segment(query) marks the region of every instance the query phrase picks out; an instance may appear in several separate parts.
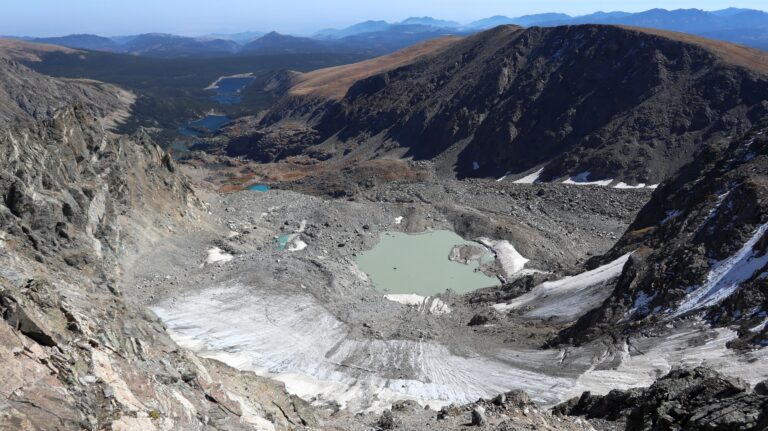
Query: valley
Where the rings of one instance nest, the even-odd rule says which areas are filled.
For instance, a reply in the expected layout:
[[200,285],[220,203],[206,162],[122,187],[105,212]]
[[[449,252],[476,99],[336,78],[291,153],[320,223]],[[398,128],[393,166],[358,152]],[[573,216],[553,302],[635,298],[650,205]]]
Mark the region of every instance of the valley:
[[[463,404],[515,389],[524,389],[537,404],[554,405],[589,390],[595,393],[649,384],[675,366],[707,366],[725,373],[736,373],[755,385],[768,373],[764,349],[746,353],[730,352],[726,345],[738,337],[732,330],[708,328],[697,321],[682,321],[654,335],[630,335],[615,344],[606,340],[542,350],[540,345],[607,298],[628,256],[583,275],[577,275],[547,295],[536,293],[560,274],[577,274],[585,257],[603,255],[649,195],[649,191],[573,185],[533,185],[487,180],[472,182],[443,180],[427,183],[403,183],[398,180],[349,194],[343,201],[293,192],[274,182],[267,192],[242,191],[221,195],[211,192],[206,201],[218,226],[217,230],[174,237],[141,259],[140,272],[130,275],[120,289],[146,299],[179,344],[207,357],[284,382],[288,391],[307,400],[338,417],[362,411],[374,422],[380,410],[394,402],[411,400],[438,409],[452,403]],[[502,252],[490,261],[491,271],[511,281],[470,292],[432,291],[382,292],[359,259],[381,246],[379,236],[399,232],[419,240],[426,232],[455,231],[469,240],[484,237],[518,244],[521,254],[531,259],[517,275],[504,273]],[[447,260],[452,245],[466,243],[456,235],[435,252],[445,265],[465,265]],[[279,236],[296,233],[304,248],[279,247]],[[204,173],[191,169],[190,178],[207,177]],[[528,295],[553,298],[527,300]],[[556,297],[562,289],[572,292]],[[749,375],[741,369],[749,364]]]
[[[185,430],[379,430],[542,429],[547,430],[768,429],[768,53],[756,49],[669,31],[610,25],[497,26],[465,32],[459,23],[424,18],[360,25],[393,43],[364,50],[317,50],[317,46],[345,47],[356,28],[324,31],[303,40],[271,32],[241,44],[143,34],[126,42],[78,36],[90,49],[0,39],[0,425],[0,429]],[[535,18],[568,21],[567,14]]]
[[[255,112],[267,108],[274,100],[274,96],[263,90],[266,83],[274,74],[283,69],[308,70],[358,61],[366,57],[355,54],[284,54],[244,57],[232,57],[213,60],[205,58],[184,58],[166,59],[91,51],[54,49],[32,57],[15,56],[28,66],[41,73],[62,78],[91,79],[115,84],[133,92],[137,97],[134,107],[134,114],[121,125],[121,132],[132,133],[140,127],[147,129],[162,143],[172,140],[178,128],[188,121],[193,121],[214,110],[233,117]],[[237,95],[225,95],[223,101],[239,102],[222,104],[216,97],[216,92],[208,89],[220,77],[251,73],[253,84],[241,89]],[[13,58],[14,47],[24,46],[15,42],[5,48],[5,52]],[[31,52],[28,47],[22,52]]]

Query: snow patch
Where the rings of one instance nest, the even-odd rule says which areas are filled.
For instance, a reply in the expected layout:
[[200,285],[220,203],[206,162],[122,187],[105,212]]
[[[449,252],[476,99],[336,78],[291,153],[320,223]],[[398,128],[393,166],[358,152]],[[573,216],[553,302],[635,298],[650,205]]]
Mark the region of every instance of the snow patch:
[[480,238],[478,241],[493,251],[504,273],[505,277],[509,278],[523,270],[525,265],[529,260],[520,254],[510,242],[506,240],[496,241],[485,238]]
[[425,297],[417,294],[389,294],[383,296],[388,300],[412,307],[416,307],[419,312],[426,312],[430,314],[439,315],[451,313],[451,309],[441,299],[428,296]]
[[545,168],[540,168],[540,169],[534,172],[515,181],[512,183],[519,184],[532,184],[536,183],[539,179],[544,169]]
[[404,218],[403,216],[397,216],[394,221],[396,225],[400,225],[402,222]]
[[532,308],[523,315],[533,318],[546,318],[555,317],[564,321],[574,320],[590,310],[600,305],[612,292],[613,286],[605,285],[611,280],[619,276],[631,254],[631,252],[607,264],[590,271],[558,280],[543,283],[533,289],[529,292],[507,303],[501,303],[493,305],[494,310],[505,313],[512,310]]
[[230,254],[225,252],[218,247],[214,247],[209,249],[207,253],[208,253],[205,263],[208,264],[221,263],[225,263],[231,261],[234,257]]
[[730,195],[731,191],[729,190],[717,196],[715,206],[709,211],[707,219],[701,226],[702,228],[711,220],[716,216],[726,198]]
[[580,185],[585,185],[606,186],[610,185],[614,180],[610,179],[594,181],[588,181],[591,174],[588,170],[577,175],[563,181],[563,184]]
[[762,332],[765,328],[768,323],[768,319],[765,319],[762,323],[754,327],[749,329],[749,331],[755,333]]
[[622,182],[620,182],[614,186],[612,187],[619,189],[636,189],[645,188],[647,184],[643,183],[640,183],[636,185],[630,185],[626,183]]
[[[632,344],[643,354],[630,354],[628,345],[624,343],[624,349],[613,356],[607,355],[599,361],[595,361],[587,372],[580,376],[574,386],[574,393],[576,397],[583,390],[589,390],[595,393],[606,393],[613,389],[627,389],[631,387],[650,386],[658,377],[667,373],[674,367],[688,367],[707,366],[727,375],[739,376],[753,385],[765,379],[768,375],[768,349],[763,349],[744,355],[726,347],[728,342],[737,338],[737,334],[728,328],[716,328],[705,331],[699,330],[707,325],[703,322],[695,322],[692,329],[672,335],[660,340],[646,339],[635,339]],[[618,366],[599,366],[611,363],[614,358],[620,361]],[[701,343],[702,336],[706,336],[708,341]]]
[[280,241],[280,238],[285,238],[285,242],[280,244],[286,244],[282,248],[290,252],[294,252],[303,250],[307,248],[308,244],[301,239],[301,234],[306,230],[307,220],[301,220],[301,221],[297,230],[290,234],[278,237],[278,241]]
[[673,313],[671,317],[676,317],[691,311],[698,310],[715,305],[731,295],[740,287],[741,283],[750,279],[757,272],[768,264],[768,253],[760,254],[753,249],[757,243],[765,234],[768,229],[768,222],[758,227],[751,238],[745,243],[743,247],[732,256],[724,260],[715,263],[702,286],[697,287],[687,295],[683,301]]
[[291,252],[294,252],[303,250],[307,247],[307,243],[303,241],[297,237],[290,243],[288,245],[286,249]]

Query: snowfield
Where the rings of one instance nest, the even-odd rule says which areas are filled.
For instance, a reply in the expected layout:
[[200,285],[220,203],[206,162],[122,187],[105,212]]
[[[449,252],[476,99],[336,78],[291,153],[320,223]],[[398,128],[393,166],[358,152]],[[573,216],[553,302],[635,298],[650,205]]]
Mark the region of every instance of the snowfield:
[[213,247],[207,251],[207,256],[205,260],[205,264],[224,263],[228,262],[234,259],[232,255],[225,252],[218,247]]
[[606,186],[610,185],[614,181],[613,179],[609,179],[594,181],[588,181],[591,173],[587,171],[588,172],[583,172],[573,177],[571,177],[562,182],[563,184],[580,185],[585,185]]
[[[514,351],[501,350],[496,354],[484,355],[478,354],[458,355],[439,343],[428,341],[365,339],[350,336],[348,326],[337,319],[308,295],[284,295],[254,291],[247,286],[235,284],[208,289],[174,302],[165,302],[152,309],[167,325],[173,337],[179,344],[204,356],[219,360],[239,369],[252,371],[285,382],[289,391],[308,399],[317,396],[320,401],[334,401],[345,407],[356,411],[384,409],[397,399],[413,399],[436,407],[453,402],[465,403],[517,388],[527,389],[535,400],[550,404],[558,402],[571,395],[573,379],[551,376],[527,369],[527,364],[555,363],[558,351]],[[508,365],[512,360],[521,362],[519,367]]]
[[530,310],[525,312],[524,316],[534,318],[555,318],[561,321],[573,321],[588,311],[600,305],[613,291],[613,286],[606,283],[619,276],[631,253],[629,253],[605,265],[584,273],[554,281],[546,282],[536,287],[529,292],[507,303],[502,303],[492,306],[498,311],[504,313],[514,310]]
[[672,317],[680,316],[686,313],[715,305],[731,295],[739,288],[741,283],[748,280],[754,276],[756,272],[768,265],[768,253],[760,254],[754,250],[755,245],[765,235],[768,228],[768,222],[758,227],[751,238],[732,256],[714,264],[704,284],[692,290],[672,314]]
[[[284,382],[289,392],[318,403],[333,401],[352,411],[381,411],[395,401],[409,399],[437,408],[450,403],[465,403],[515,389],[524,389],[538,402],[551,406],[587,391],[604,394],[611,390],[647,385],[677,365],[707,365],[732,375],[739,375],[753,384],[768,377],[768,348],[741,357],[724,345],[737,336],[729,329],[706,330],[703,322],[663,339],[644,338],[633,341],[641,344],[606,350],[604,345],[548,350],[498,347],[482,353],[468,349],[460,354],[436,342],[427,340],[369,339],[351,335],[349,327],[332,315],[310,295],[266,293],[247,286],[235,284],[230,286],[222,285],[155,306],[153,310],[167,325],[175,341],[203,356],[219,360],[235,368],[252,372]],[[606,280],[615,275],[627,256],[594,271],[562,280],[560,286],[571,291]],[[564,308],[575,296],[565,296]]]
[[543,172],[543,168],[542,168],[538,170],[513,182],[513,183],[518,184],[532,184],[536,183],[539,179],[542,172]]

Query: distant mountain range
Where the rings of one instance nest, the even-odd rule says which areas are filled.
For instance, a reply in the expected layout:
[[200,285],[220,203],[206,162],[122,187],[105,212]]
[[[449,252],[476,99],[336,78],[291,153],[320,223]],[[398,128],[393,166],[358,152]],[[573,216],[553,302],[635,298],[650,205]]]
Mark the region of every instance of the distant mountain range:
[[267,33],[264,32],[252,31],[250,32],[244,32],[231,34],[227,34],[219,33],[206,35],[198,38],[204,40],[212,40],[217,39],[230,40],[236,42],[240,44],[246,44],[263,36]]
[[717,39],[768,50],[768,13],[756,10],[731,8],[722,10],[710,12],[693,9],[682,9],[670,11],[662,9],[654,9],[643,12],[631,14],[620,13],[601,13],[567,19],[541,21],[534,25],[549,26],[583,24],[604,24],[625,25],[674,31],[692,34],[713,39]]
[[682,32],[768,50],[768,12],[748,9],[730,8],[716,11],[704,11],[696,9],[682,9],[674,10],[654,9],[639,13],[617,12],[601,12],[575,17],[560,13],[547,13],[515,17],[495,16],[465,24],[428,17],[413,17],[394,23],[383,21],[366,21],[346,28],[321,30],[308,38],[276,33],[247,32],[234,34],[215,34],[198,37],[185,37],[158,33],[108,38],[95,35],[81,34],[47,38],[22,38],[29,41],[60,45],[65,47],[157,57],[208,57],[238,55],[332,53],[357,53],[369,55],[381,55],[393,52],[415,43],[446,35],[467,35],[501,25],[513,24],[525,27],[537,26],[548,27],[564,25],[595,24],[626,25]]
[[86,49],[99,51],[116,52],[120,50],[120,44],[111,38],[88,34],[74,34],[60,37],[38,38],[32,38],[27,40],[39,43],[51,44],[56,45],[79,49]]
[[108,38],[95,35],[82,34],[59,37],[25,39],[34,42],[58,45],[71,48],[158,57],[190,57],[231,55],[237,53],[242,46],[233,40],[220,38],[196,38],[157,33],[115,38]]

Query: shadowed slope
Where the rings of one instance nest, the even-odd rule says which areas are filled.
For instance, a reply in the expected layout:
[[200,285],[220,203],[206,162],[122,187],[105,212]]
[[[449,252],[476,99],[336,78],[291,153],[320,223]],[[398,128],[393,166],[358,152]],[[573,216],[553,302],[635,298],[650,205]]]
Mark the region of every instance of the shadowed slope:
[[[404,157],[438,160],[441,171],[462,177],[522,174],[544,165],[540,180],[557,182],[573,176],[590,182],[615,180],[630,184],[657,184],[674,173],[691,160],[702,145],[742,132],[768,114],[768,54],[739,46],[673,33],[598,25],[584,25],[547,28],[503,26],[454,42],[437,54],[357,81],[341,100],[319,104],[316,98],[288,97],[257,121],[233,131],[232,155],[247,155],[263,161],[304,152],[317,158],[366,157]],[[318,72],[324,83],[350,78],[349,68]],[[308,83],[307,94],[315,89]]]

